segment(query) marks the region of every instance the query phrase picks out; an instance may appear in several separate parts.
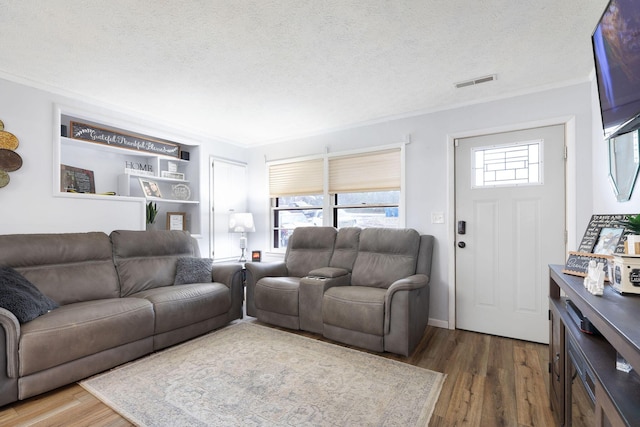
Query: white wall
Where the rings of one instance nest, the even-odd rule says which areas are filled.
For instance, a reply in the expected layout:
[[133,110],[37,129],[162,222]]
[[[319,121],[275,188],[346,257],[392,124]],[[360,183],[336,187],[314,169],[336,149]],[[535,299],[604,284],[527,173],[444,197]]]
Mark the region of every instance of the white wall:
[[103,198],[69,197],[53,196],[53,140],[60,132],[54,128],[54,105],[59,104],[124,122],[133,122],[179,140],[201,143],[201,183],[201,199],[202,234],[197,236],[202,254],[209,254],[209,212],[210,200],[208,187],[210,170],[209,159],[211,155],[243,161],[247,150],[233,145],[204,139],[180,129],[171,128],[130,112],[118,112],[53,93],[6,80],[0,78],[0,119],[4,122],[5,130],[14,134],[21,141],[16,151],[23,159],[23,168],[10,173],[10,185],[0,189],[0,234],[19,233],[41,233],[103,231],[108,233],[116,229],[144,229],[144,207],[139,203],[111,200],[107,196]]
[[589,82],[491,102],[385,122],[251,149],[249,164],[250,176],[250,191],[249,208],[257,217],[256,232],[249,236],[250,249],[268,250],[269,246],[269,204],[266,198],[266,177],[265,158],[269,160],[321,153],[327,148],[331,152],[402,142],[409,133],[412,141],[406,148],[406,226],[417,229],[420,233],[434,235],[437,241],[433,259],[430,316],[432,324],[445,325],[448,320],[449,286],[449,246],[454,243],[451,224],[431,224],[431,212],[449,212],[449,177],[448,136],[529,124],[542,121],[562,121],[573,117],[575,121],[576,173],[581,178],[576,185],[575,205],[577,228],[584,229],[591,215],[592,200],[591,185],[591,138],[592,130],[591,87]]

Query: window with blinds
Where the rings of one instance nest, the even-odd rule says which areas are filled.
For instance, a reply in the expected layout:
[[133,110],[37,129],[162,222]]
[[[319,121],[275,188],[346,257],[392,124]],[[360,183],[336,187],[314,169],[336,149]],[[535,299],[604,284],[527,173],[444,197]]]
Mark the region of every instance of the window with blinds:
[[322,158],[309,160],[269,165],[269,192],[271,198],[275,197],[301,195],[316,194],[323,194],[323,166],[324,162]]
[[391,150],[347,156],[341,156],[329,158],[329,193],[385,191],[392,190],[400,190],[401,182],[401,167],[400,148]]
[[402,157],[404,150],[397,148],[344,155],[334,154],[311,159],[270,164],[268,168],[269,174],[269,191],[272,202],[273,248],[285,248],[289,237],[297,226],[334,226],[339,228],[348,226],[369,227],[385,227],[396,228],[400,226],[398,214],[402,181]]

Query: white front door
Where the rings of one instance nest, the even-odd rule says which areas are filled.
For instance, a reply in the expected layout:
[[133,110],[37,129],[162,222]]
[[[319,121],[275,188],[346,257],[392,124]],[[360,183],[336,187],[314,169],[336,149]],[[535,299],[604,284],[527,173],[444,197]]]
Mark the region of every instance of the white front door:
[[455,155],[456,262],[456,328],[548,344],[548,264],[563,264],[565,256],[565,198],[564,125],[551,126],[461,139],[456,140]]

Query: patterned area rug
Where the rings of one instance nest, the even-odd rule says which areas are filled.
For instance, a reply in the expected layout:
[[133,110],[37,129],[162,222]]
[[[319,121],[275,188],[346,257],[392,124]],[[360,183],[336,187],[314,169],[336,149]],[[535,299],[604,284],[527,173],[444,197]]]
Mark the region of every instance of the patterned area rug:
[[427,426],[445,378],[443,374],[362,352],[250,323],[240,322],[173,348],[152,355],[81,382],[82,386],[133,423],[143,426]]

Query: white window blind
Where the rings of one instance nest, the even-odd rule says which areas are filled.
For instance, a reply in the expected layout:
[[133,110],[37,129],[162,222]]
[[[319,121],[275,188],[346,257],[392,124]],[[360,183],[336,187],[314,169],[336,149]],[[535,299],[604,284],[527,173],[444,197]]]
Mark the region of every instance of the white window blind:
[[329,193],[378,191],[401,190],[401,150],[397,148],[388,150],[329,158]]
[[285,196],[300,195],[323,194],[323,158],[296,162],[276,164],[269,165],[269,192],[271,198]]

